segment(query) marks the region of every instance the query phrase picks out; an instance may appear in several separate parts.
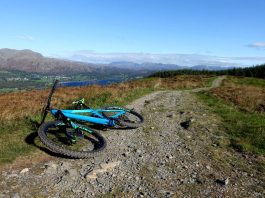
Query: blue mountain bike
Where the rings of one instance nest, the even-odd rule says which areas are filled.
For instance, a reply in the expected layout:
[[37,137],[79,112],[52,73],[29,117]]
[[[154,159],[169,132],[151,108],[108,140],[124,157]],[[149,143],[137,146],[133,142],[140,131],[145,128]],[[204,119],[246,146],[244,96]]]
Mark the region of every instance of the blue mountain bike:
[[[105,127],[111,127],[118,126],[130,128],[136,128],[142,125],[145,119],[138,113],[132,109],[128,109],[123,107],[106,107],[98,109],[93,109],[85,105],[84,98],[73,102],[75,108],[71,110],[60,110],[51,108],[51,102],[52,96],[55,91],[58,81],[57,79],[54,83],[47,100],[47,103],[43,109],[41,122],[38,130],[38,134],[42,143],[52,151],[59,154],[74,158],[89,158],[99,154],[106,146],[106,140],[102,135],[95,130],[88,127],[86,123],[101,125]],[[56,120],[45,122],[45,119],[49,111]]]

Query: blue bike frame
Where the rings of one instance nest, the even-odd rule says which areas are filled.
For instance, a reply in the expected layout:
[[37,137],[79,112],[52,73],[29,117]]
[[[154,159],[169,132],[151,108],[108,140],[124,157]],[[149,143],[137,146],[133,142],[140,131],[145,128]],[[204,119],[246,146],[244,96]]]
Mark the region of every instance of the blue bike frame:
[[[82,110],[60,110],[62,114],[66,117],[71,119],[83,121],[104,125],[111,127],[115,125],[115,119],[123,114],[127,113],[126,112],[126,110],[122,109],[113,110],[101,109],[84,109]],[[110,112],[115,113],[114,115],[107,117],[101,114],[104,112]],[[50,111],[53,116],[55,116],[58,112],[59,110],[55,109],[51,109]],[[81,115],[85,113],[89,113],[94,116],[83,115]]]

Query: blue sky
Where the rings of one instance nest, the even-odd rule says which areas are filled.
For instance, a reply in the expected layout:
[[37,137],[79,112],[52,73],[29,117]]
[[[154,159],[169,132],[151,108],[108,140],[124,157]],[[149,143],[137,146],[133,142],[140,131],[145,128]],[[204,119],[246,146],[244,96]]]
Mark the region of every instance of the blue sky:
[[132,57],[143,53],[157,56],[174,54],[205,55],[202,57],[223,57],[226,61],[250,64],[265,62],[265,0],[153,0],[52,0],[42,0],[38,1],[28,0],[1,0],[0,5],[0,22],[1,26],[0,37],[0,48],[29,49],[40,52],[46,55],[73,58],[81,51],[83,55],[87,55],[88,61],[91,54],[99,56],[121,54],[126,53]]

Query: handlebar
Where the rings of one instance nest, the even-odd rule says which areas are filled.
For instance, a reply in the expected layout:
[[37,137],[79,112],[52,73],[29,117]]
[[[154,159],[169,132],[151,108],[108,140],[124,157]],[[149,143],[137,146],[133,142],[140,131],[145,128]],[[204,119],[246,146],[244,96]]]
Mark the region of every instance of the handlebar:
[[85,99],[84,98],[80,98],[82,99],[79,99],[75,101],[74,101],[71,103],[75,105],[80,104],[84,104],[85,103]]
[[76,110],[86,109],[90,109],[90,107],[89,107],[85,104],[85,100],[86,99],[83,98],[79,99],[75,101],[72,102],[72,103],[75,107]]

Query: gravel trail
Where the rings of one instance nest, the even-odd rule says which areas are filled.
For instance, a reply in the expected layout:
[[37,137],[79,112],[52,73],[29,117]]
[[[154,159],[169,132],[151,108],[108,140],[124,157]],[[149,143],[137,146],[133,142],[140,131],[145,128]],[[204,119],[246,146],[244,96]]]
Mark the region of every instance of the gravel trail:
[[225,135],[220,129],[221,124],[220,118],[210,112],[210,109],[197,100],[191,91],[160,91],[148,95],[133,102],[129,107],[133,107],[145,117],[145,125],[137,129],[127,130],[110,129],[102,132],[108,143],[106,150],[99,156],[91,159],[81,160],[58,158],[47,163],[34,164],[30,167],[18,170],[3,171],[0,177],[0,197],[119,197],[264,197],[264,179],[259,175],[264,173],[259,172],[252,158],[228,149],[218,143],[228,141]]
[[207,87],[199,88],[191,90],[191,92],[197,92],[210,90],[210,89],[219,87],[220,85],[221,87],[222,81],[227,77],[225,76],[220,76],[215,79],[213,81],[210,87]]

